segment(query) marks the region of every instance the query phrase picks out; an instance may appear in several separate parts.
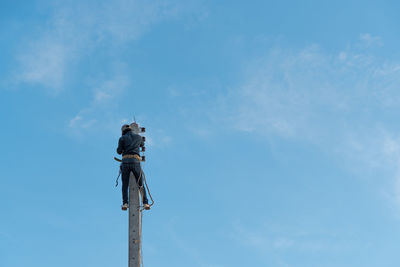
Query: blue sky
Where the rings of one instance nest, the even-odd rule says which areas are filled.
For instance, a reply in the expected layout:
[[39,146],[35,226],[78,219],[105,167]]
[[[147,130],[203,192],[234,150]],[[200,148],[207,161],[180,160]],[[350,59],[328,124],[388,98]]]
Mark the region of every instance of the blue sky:
[[400,105],[399,3],[392,1],[206,1],[197,0],[173,1],[116,0],[112,1],[40,1],[1,1],[0,6],[0,91],[2,156],[0,163],[0,266],[10,267],[31,266],[127,266],[127,214],[120,210],[121,199],[120,188],[113,187],[119,166],[113,159],[122,124],[134,118],[147,129],[147,160],[144,167],[156,203],[153,209],[145,214],[143,234],[145,266],[198,267],[281,266],[398,266],[398,241],[400,237],[400,129],[397,122]]

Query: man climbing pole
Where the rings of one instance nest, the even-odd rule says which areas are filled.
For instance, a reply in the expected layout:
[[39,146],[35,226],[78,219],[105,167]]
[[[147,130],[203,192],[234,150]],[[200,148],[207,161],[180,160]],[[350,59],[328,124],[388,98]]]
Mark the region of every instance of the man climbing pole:
[[141,159],[140,154],[140,147],[144,146],[143,138],[139,134],[139,127],[135,122],[130,125],[126,124],[121,127],[122,136],[119,139],[117,151],[118,154],[122,155],[121,171],[122,177],[122,194],[123,202],[122,207],[121,205],[122,210],[127,210],[129,206],[128,203],[128,199],[129,177],[131,172],[132,172],[140,189],[144,209],[149,210],[150,206],[147,198],[146,191],[143,185],[143,174],[140,163]]

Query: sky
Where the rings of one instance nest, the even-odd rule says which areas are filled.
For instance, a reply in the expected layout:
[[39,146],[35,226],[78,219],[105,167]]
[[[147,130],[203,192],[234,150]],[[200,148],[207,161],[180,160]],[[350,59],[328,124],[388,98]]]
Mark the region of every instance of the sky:
[[121,210],[121,187],[114,188],[119,166],[114,160],[121,125],[134,119],[146,129],[146,161],[143,166],[155,203],[151,211],[145,211],[143,225],[144,266],[199,267],[310,267],[399,266],[398,243],[400,239],[400,100],[399,3],[395,1],[286,1],[127,0],[51,1],[46,0],[18,1],[2,0],[0,4],[0,77],[1,158],[0,165],[0,267],[128,266],[128,215]]

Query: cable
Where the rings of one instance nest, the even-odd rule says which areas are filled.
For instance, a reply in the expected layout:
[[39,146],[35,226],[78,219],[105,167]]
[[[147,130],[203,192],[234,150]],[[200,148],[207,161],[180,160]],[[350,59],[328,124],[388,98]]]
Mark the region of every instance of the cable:
[[119,186],[118,185],[118,180],[121,174],[121,167],[118,175],[116,179],[116,183],[115,187]]

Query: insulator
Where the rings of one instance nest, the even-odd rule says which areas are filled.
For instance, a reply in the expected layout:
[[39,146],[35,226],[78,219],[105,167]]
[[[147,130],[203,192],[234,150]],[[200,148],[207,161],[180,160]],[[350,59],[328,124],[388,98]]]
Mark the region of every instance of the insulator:
[[146,151],[146,149],[143,145],[141,148],[143,149],[141,150],[142,152]]
[[142,161],[145,161],[145,156],[143,156],[141,157]]
[[146,127],[140,127],[140,132],[143,133],[144,133],[146,129],[144,128]]
[[146,139],[143,135],[142,138],[143,142],[147,141],[146,140]]
[[130,126],[134,133],[140,133],[140,129],[138,124],[134,122],[135,123],[131,123]]

